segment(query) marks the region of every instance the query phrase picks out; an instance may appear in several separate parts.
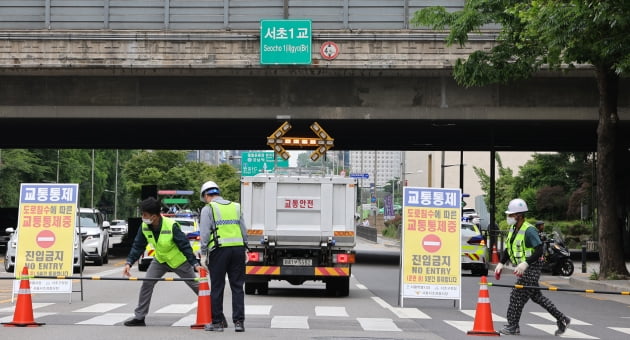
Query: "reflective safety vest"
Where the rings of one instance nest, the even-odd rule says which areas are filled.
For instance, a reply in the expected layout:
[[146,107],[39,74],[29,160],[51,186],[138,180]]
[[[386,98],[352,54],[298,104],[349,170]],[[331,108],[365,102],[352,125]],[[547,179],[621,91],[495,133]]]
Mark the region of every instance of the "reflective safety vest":
[[233,202],[226,204],[222,204],[215,202],[209,202],[212,211],[216,230],[212,231],[208,247],[210,249],[217,247],[244,246],[244,242],[240,225],[240,204]]
[[525,262],[527,258],[533,254],[534,248],[530,248],[526,247],[525,242],[525,234],[527,229],[532,228],[536,228],[528,222],[524,222],[516,234],[513,241],[512,240],[513,235],[514,231],[514,226],[511,226],[507,238],[507,248],[510,260],[515,266],[522,262]]
[[162,217],[162,224],[157,243],[154,237],[152,227],[142,222],[142,231],[149,244],[153,246],[155,250],[154,258],[159,262],[168,264],[172,268],[177,268],[187,260],[185,256],[177,246],[173,240],[173,231],[172,231],[175,221],[170,218]]

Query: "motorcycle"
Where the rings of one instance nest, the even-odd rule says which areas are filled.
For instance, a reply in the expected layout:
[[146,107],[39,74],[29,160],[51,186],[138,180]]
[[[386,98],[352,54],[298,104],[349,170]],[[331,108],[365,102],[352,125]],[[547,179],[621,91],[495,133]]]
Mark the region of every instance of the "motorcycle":
[[552,275],[571,276],[574,271],[574,265],[570,257],[570,252],[565,246],[564,241],[559,232],[554,231],[542,242],[544,243],[543,262],[543,271],[547,272],[551,272]]

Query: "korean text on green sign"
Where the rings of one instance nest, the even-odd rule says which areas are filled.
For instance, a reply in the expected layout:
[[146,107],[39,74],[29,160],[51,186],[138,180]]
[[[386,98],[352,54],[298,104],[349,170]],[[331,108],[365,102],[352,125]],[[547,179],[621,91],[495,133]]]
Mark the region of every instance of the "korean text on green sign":
[[306,19],[302,20],[261,20],[260,43],[260,64],[311,64],[311,47],[312,43],[311,26],[311,20]]

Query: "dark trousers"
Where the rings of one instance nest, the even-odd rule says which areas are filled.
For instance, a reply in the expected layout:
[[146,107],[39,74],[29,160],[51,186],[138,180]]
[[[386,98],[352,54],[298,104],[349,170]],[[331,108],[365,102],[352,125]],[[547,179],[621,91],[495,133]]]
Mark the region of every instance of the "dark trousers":
[[212,316],[212,323],[220,323],[225,317],[223,313],[223,300],[226,274],[230,285],[232,296],[232,318],[233,322],[240,321],[244,321],[245,317],[244,306],[244,292],[243,288],[245,281],[245,248],[242,246],[235,246],[231,247],[219,247],[212,251],[208,256],[208,267],[210,275],[211,288]]
[[[539,289],[531,289],[513,288],[510,297],[510,301],[507,313],[508,324],[511,326],[515,326],[519,324],[520,319],[525,303],[530,299],[539,305],[552,315],[557,320],[561,320],[564,316],[547,297],[544,296]],[[517,285],[531,286],[539,286],[539,279],[542,267],[542,263],[540,260],[535,262],[526,269],[522,277],[518,278],[516,282]]]

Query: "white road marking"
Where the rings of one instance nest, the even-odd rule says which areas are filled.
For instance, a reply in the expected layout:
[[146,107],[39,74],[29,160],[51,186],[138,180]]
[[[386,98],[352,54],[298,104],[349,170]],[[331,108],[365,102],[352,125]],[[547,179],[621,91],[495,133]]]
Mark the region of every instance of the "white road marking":
[[423,312],[416,308],[409,308],[393,307],[383,300],[381,298],[373,296],[372,299],[378,304],[382,307],[389,310],[393,313],[399,318],[408,319],[431,319],[431,317]]
[[[492,313],[492,320],[494,321],[507,322],[507,319],[494,313]],[[476,316],[476,310],[461,310],[461,312],[473,318],[473,320]]]
[[362,290],[366,290],[368,289],[365,285],[361,284],[357,284],[355,285],[358,289]]
[[[38,319],[45,316],[57,314],[58,313],[34,313],[34,322],[39,322]],[[3,323],[12,322],[14,317],[13,315],[9,316],[8,316],[0,318],[0,323]]]
[[348,317],[345,307],[322,306],[321,306],[316,306],[315,309],[315,314],[318,316],[331,316],[344,317]]
[[474,326],[474,322],[472,321],[464,321],[448,320],[444,320],[444,322],[460,330],[465,333],[471,330],[473,330]]
[[171,304],[163,307],[156,311],[154,312],[157,313],[187,313],[196,308],[197,306],[197,302],[190,304]]
[[189,327],[192,325],[196,324],[197,319],[196,316],[197,315],[187,315],[171,325],[174,326]]
[[[557,320],[550,314],[546,312],[531,312],[531,314],[535,315],[544,319],[551,321],[555,324]],[[570,325],[592,325],[592,324],[576,319],[570,317],[571,319]]]
[[392,319],[382,318],[357,318],[357,320],[361,325],[364,330],[369,331],[392,331],[401,332],[402,330],[396,326]]
[[[565,333],[560,336],[562,338],[590,339],[599,339],[598,337],[594,337],[577,331],[570,328],[568,328]],[[557,330],[557,326],[555,324],[551,325],[547,324],[527,324],[530,326],[536,328],[545,332],[553,336],[556,330]],[[523,332],[521,329],[521,335]]]
[[245,314],[248,315],[270,315],[270,310],[271,312],[272,305],[245,305]]
[[[32,303],[32,308],[33,310],[51,305],[54,303]],[[14,312],[16,307],[14,306],[10,306],[12,307],[8,307],[0,309],[0,312],[9,312],[13,313]]]
[[274,316],[271,321],[271,328],[277,328],[298,329],[309,329],[308,320],[308,316]]
[[617,331],[622,333],[629,334],[630,334],[630,328],[614,327],[608,327],[609,329]]
[[92,325],[113,325],[125,321],[125,320],[134,316],[132,313],[107,313],[100,315],[77,323],[75,324]]
[[98,303],[90,306],[75,310],[72,312],[77,312],[98,313],[104,313],[120,307],[125,305],[126,304],[108,303]]

